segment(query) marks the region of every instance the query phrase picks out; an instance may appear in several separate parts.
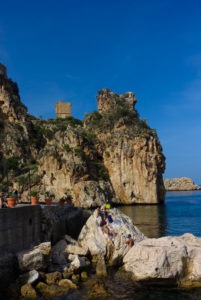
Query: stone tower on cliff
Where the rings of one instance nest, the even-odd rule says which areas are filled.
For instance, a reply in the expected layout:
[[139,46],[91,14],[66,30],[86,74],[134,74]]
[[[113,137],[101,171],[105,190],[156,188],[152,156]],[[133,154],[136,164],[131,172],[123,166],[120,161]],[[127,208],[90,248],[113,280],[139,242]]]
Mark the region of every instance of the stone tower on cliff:
[[63,118],[70,117],[71,115],[71,103],[69,102],[63,102],[59,100],[56,105],[55,107],[56,113],[56,118]]

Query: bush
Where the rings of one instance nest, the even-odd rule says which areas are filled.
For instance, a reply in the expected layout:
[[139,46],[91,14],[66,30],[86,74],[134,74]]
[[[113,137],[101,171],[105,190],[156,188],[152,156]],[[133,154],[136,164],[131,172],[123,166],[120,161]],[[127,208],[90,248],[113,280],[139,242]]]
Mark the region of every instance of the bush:
[[84,156],[84,152],[82,148],[80,147],[77,147],[73,148],[73,150],[74,154],[83,158]]
[[37,197],[38,195],[38,191],[36,190],[31,190],[30,195],[34,197]]
[[63,151],[67,152],[65,153],[70,153],[72,150],[69,145],[64,145],[63,147]]

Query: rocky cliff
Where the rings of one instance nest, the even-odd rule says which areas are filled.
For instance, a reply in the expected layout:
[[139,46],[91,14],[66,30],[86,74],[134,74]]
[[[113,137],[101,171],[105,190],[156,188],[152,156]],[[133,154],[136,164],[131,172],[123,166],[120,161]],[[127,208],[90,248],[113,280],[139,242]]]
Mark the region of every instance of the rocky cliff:
[[188,191],[197,190],[201,190],[201,187],[194,183],[192,179],[190,178],[184,177],[182,177],[180,178],[165,179],[164,181],[165,189],[168,191]]
[[28,114],[26,108],[21,102],[17,85],[6,74],[6,70],[0,73],[0,133],[2,144],[0,155],[0,190],[5,191],[13,189],[19,190],[25,200],[32,188],[40,191],[41,200],[47,191],[55,195],[56,202],[62,198],[71,200],[76,207],[93,207],[108,202],[129,204],[133,203],[158,203],[164,201],[164,188],[162,176],[165,168],[165,160],[159,140],[155,131],[149,127],[145,121],[141,120],[135,108],[136,100],[134,94],[130,92],[119,96],[108,89],[100,90],[97,96],[98,110],[85,116],[84,122],[71,117],[64,119],[39,120]]
[[126,204],[135,203],[155,203],[162,202],[164,198],[164,189],[162,175],[165,168],[165,159],[163,155],[161,146],[155,131],[149,127],[145,121],[141,120],[137,112],[134,107],[136,100],[134,94],[130,92],[122,95],[118,95],[106,89],[99,92],[97,97],[98,103],[98,112],[89,115],[85,120],[85,129],[93,130],[101,143],[102,155],[104,160],[104,164],[108,171],[110,180],[116,195],[121,202]]

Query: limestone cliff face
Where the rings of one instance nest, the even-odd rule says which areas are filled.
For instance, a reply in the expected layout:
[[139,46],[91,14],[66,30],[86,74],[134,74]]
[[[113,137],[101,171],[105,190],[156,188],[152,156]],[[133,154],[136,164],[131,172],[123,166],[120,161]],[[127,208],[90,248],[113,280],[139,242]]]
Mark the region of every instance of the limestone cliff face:
[[[106,166],[109,171],[110,179],[116,194],[122,203],[130,204],[131,203],[155,203],[162,202],[164,198],[164,189],[161,174],[162,176],[162,169],[164,162],[160,152],[157,140],[153,137],[129,139],[122,135],[117,141],[115,148],[107,148],[104,157],[104,161]],[[110,156],[106,155],[109,151]]]
[[98,111],[87,115],[83,122],[72,117],[60,119],[39,120],[28,114],[26,108],[21,102],[17,85],[7,77],[5,68],[0,64],[0,134],[2,143],[0,153],[0,191],[5,191],[16,189],[22,194],[22,199],[27,200],[30,189],[38,189],[42,201],[46,191],[55,195],[55,202],[62,198],[71,200],[76,207],[95,207],[108,202],[129,204],[133,203],[158,203],[164,201],[164,187],[162,177],[165,166],[165,159],[155,130],[150,129],[146,122],[141,120],[135,108],[136,98],[132,91],[119,96],[108,89],[100,90],[97,97],[98,105]]
[[52,140],[48,142],[44,148],[40,153],[41,157],[39,161],[39,172],[41,175],[41,181],[42,187],[54,194],[59,198],[66,198],[70,197],[72,199],[75,206],[87,208],[88,207],[94,207],[103,204],[110,200],[115,202],[115,197],[113,189],[110,183],[104,179],[104,174],[99,174],[100,166],[104,171],[104,167],[102,160],[94,146],[91,144],[89,148],[89,141],[85,133],[81,127],[74,129],[72,127],[68,126],[65,132],[58,131]]
[[132,92],[120,96],[108,90],[101,90],[97,96],[99,112],[89,117],[85,122],[86,127],[94,128],[103,144],[104,144],[103,151],[104,163],[109,173],[110,180],[115,192],[115,194],[121,203],[129,204],[132,203],[158,203],[164,201],[164,188],[162,176],[165,168],[165,160],[162,149],[155,131],[150,129],[145,122],[140,119],[134,107],[136,99]]

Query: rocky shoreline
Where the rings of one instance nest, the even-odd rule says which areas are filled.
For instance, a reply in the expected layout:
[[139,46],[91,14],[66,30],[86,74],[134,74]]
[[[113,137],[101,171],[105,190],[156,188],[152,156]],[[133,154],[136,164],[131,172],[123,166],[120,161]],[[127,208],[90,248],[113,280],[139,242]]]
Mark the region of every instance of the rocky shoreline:
[[[91,214],[76,240],[67,235],[63,236],[60,240],[53,244],[49,242],[45,242],[31,249],[17,253],[16,258],[20,275],[15,282],[7,290],[6,299],[43,299],[41,298],[50,299],[62,295],[66,295],[75,289],[79,289],[79,284],[87,280],[92,269],[96,269],[96,273],[99,278],[107,276],[107,271],[109,267],[113,266],[118,268],[118,273],[124,274],[133,280],[133,284],[137,283],[139,287],[149,285],[153,286],[186,287],[201,287],[201,266],[200,262],[201,252],[201,238],[196,237],[191,234],[175,237],[164,237],[156,239],[145,237],[133,223],[131,219],[116,208],[106,210],[106,224],[102,226],[102,216],[97,209]],[[92,294],[88,295],[88,299],[95,299],[93,295],[101,293],[106,298],[110,295],[99,282],[95,282],[91,291]],[[134,245],[130,245],[127,240],[129,234]]]
[[164,180],[165,190],[168,191],[188,191],[201,190],[201,187],[199,185],[195,184],[191,178],[183,177],[179,178],[166,179]]

